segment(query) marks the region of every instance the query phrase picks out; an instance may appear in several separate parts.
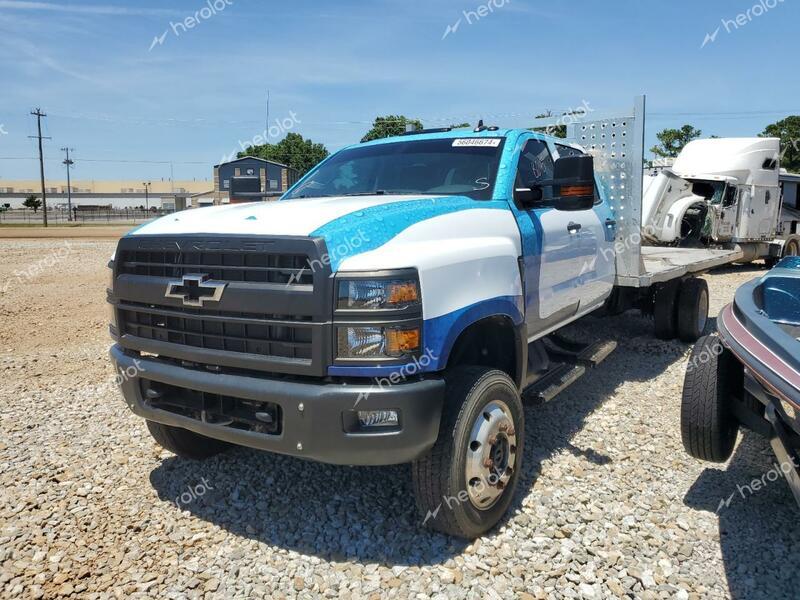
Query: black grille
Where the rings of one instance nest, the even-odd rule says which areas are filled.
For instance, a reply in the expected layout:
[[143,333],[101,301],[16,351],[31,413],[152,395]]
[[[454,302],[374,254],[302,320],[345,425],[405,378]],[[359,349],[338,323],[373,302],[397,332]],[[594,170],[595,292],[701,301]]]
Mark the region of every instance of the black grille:
[[312,335],[310,317],[282,316],[170,307],[154,305],[139,305],[132,303],[122,303],[119,307],[122,333],[146,339],[200,348],[258,355],[266,357],[275,357],[306,360],[312,360]]
[[186,274],[199,273],[207,274],[210,279],[235,282],[272,283],[295,285],[313,285],[313,274],[308,256],[301,254],[293,254],[254,252],[210,251],[173,251],[123,250],[120,254],[119,274],[126,274],[159,277],[181,277]]
[[[189,363],[290,375],[321,376],[326,373],[331,351],[330,324],[332,281],[330,263],[324,259],[327,250],[323,239],[294,236],[224,235],[198,234],[194,235],[129,235],[120,239],[114,261],[114,283],[110,300],[115,304],[117,324],[114,334],[125,348]],[[172,286],[190,274],[202,275],[203,279],[226,284],[218,300],[211,300],[206,293],[200,306],[191,306],[183,299],[167,295]]]
[[238,398],[172,386],[158,382],[142,380],[142,393],[145,400],[152,407],[197,420],[206,423],[231,427],[237,429],[272,435],[280,435],[282,431],[282,411],[279,405],[267,402]]

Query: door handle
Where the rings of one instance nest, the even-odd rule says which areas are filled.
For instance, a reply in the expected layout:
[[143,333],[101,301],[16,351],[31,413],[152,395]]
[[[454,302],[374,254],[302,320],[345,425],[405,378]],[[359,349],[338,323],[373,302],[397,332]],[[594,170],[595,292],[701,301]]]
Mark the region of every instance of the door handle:
[[616,220],[611,219],[609,218],[610,219],[606,219],[605,223],[607,227],[615,227],[617,224]]
[[582,227],[582,225],[578,223],[569,223],[567,227],[567,231],[572,234],[573,233],[577,233]]

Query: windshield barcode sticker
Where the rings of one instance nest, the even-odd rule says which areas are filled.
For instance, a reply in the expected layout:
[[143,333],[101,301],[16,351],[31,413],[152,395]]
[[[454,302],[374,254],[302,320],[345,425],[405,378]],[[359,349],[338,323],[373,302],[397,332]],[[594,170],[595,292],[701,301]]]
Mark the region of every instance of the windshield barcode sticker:
[[453,141],[452,147],[499,147],[502,138],[460,138]]

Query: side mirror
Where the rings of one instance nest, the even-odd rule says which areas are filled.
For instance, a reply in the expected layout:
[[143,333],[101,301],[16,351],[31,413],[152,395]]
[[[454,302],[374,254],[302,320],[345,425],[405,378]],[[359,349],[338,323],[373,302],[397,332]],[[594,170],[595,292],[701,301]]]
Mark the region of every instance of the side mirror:
[[591,209],[595,201],[595,187],[593,161],[593,157],[588,155],[581,155],[577,156],[568,156],[557,159],[554,165],[554,206],[557,210],[566,211],[586,210]]

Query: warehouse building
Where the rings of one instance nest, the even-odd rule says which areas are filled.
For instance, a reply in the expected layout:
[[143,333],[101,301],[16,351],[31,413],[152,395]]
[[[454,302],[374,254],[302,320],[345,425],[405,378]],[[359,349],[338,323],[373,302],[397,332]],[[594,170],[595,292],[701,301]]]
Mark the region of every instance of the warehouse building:
[[294,169],[284,164],[255,157],[245,157],[223,163],[214,166],[214,204],[233,203],[272,200],[280,196],[299,179],[299,173]]

